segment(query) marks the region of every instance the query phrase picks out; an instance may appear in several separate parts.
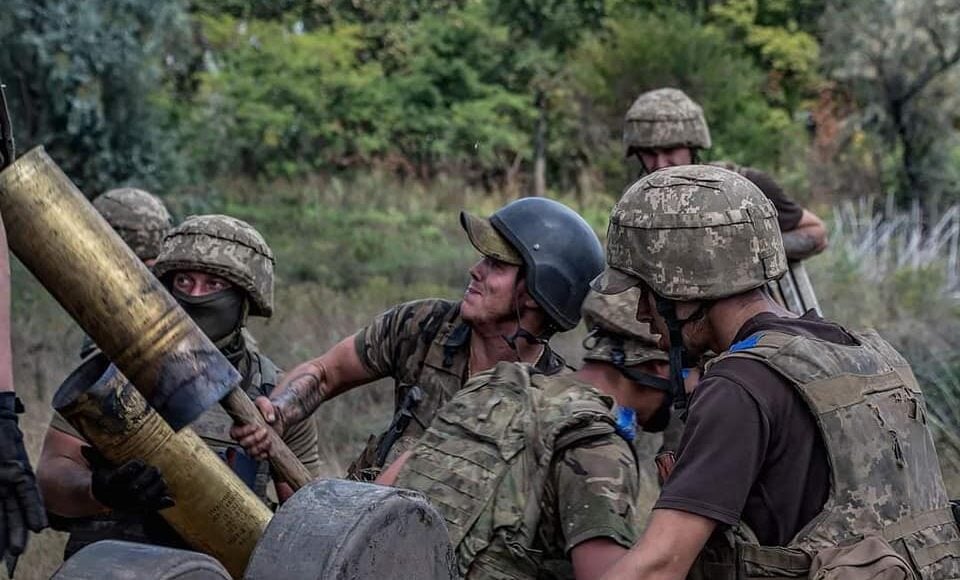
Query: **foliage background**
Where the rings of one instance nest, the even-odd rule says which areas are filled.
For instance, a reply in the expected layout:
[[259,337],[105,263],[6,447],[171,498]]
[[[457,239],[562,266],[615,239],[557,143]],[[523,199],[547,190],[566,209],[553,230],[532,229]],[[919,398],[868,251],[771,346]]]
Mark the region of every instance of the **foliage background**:
[[[252,325],[266,352],[287,367],[330,346],[390,305],[411,298],[460,295],[473,254],[456,221],[460,208],[487,214],[512,198],[540,191],[580,210],[602,235],[610,207],[640,167],[623,158],[619,122],[637,93],[666,85],[682,88],[705,107],[715,145],[705,156],[771,170],[795,197],[829,221],[832,247],[808,265],[828,315],[849,326],[874,325],[908,355],[925,389],[942,444],[944,467],[954,494],[959,493],[960,359],[960,202],[956,62],[960,57],[960,14],[945,0],[547,0],[87,0],[6,0],[0,19],[0,77],[6,84],[20,150],[41,144],[89,196],[120,185],[144,186],[163,196],[179,219],[193,213],[225,212],[249,221],[262,231],[278,256],[277,315]],[[81,332],[18,263],[13,264],[16,380],[30,410],[23,420],[34,459],[50,416],[46,402],[75,363]],[[392,388],[385,383],[354,391],[326,405],[316,414],[328,475],[339,475],[368,435],[389,420]],[[63,537],[49,530],[32,543],[17,577],[46,578],[58,564]],[[577,362],[582,329],[558,337],[559,349]],[[646,473],[645,502],[655,494],[653,475]]]

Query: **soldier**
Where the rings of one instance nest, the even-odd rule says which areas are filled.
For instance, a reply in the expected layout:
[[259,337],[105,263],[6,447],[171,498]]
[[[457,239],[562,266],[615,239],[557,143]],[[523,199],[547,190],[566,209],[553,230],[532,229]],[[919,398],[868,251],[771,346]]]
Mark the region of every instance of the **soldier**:
[[120,188],[107,191],[94,199],[93,205],[123,240],[147,266],[152,266],[160,252],[163,240],[173,224],[170,213],[160,199],[146,191],[134,188]]
[[[623,137],[627,157],[637,157],[646,173],[667,167],[698,163],[698,150],[711,148],[711,139],[707,123],[701,107],[679,89],[665,88],[642,93],[626,113]],[[778,218],[788,259],[792,261],[805,259],[823,251],[827,245],[827,233],[823,222],[815,215],[788,198],[781,187],[771,176],[757,169],[736,166],[724,161],[717,164],[740,173],[756,184],[778,209]]]
[[[121,238],[147,266],[152,266],[160,252],[164,237],[173,225],[172,217],[160,199],[146,191],[134,188],[120,188],[107,191],[94,199],[93,205]],[[84,359],[98,349],[89,336],[84,336],[79,356]]]
[[774,303],[762,286],[785,272],[786,259],[773,205],[753,183],[737,173],[713,166],[677,166],[652,173],[630,186],[613,210],[608,231],[607,268],[594,284],[600,292],[613,293],[640,286],[637,318],[661,333],[660,346],[669,349],[674,396],[683,407],[686,399],[679,367],[684,354],[718,353],[690,397],[676,465],[664,484],[645,533],[634,548],[607,574],[607,578],[783,578],[913,578],[960,578],[960,534],[951,514],[931,434],[927,426],[924,398],[907,362],[873,331],[851,332],[810,312],[799,318]]
[[[10,271],[5,227],[0,220],[0,511],[0,558],[8,554],[15,557],[22,553],[27,543],[27,531],[39,532],[48,525],[42,501],[18,423],[17,413],[23,413],[23,406],[15,392],[11,343],[10,304]],[[11,566],[7,569],[12,574]]]
[[[280,370],[255,347],[245,328],[247,316],[270,317],[273,311],[274,255],[259,233],[248,224],[226,215],[192,216],[168,234],[152,270],[190,316],[241,373],[244,389],[252,398],[270,394],[280,377]],[[56,415],[46,436],[37,475],[50,513],[57,515],[60,525],[72,534],[65,553],[67,558],[88,543],[104,539],[119,539],[176,546],[183,543],[156,512],[172,504],[160,471],[138,459],[116,467],[97,454],[63,418]],[[223,410],[214,406],[191,426],[263,500],[268,501],[269,466],[246,455],[228,436],[232,422]],[[318,468],[317,431],[312,420],[291,427],[283,439],[315,476]],[[285,482],[275,482],[281,501],[293,493]]]
[[583,314],[589,328],[583,367],[574,373],[544,376],[528,365],[500,362],[494,369],[475,375],[440,411],[424,436],[382,474],[378,482],[421,491],[441,512],[446,521],[460,575],[470,579],[596,578],[625,554],[637,534],[635,528],[638,469],[632,446],[636,423],[645,428],[668,417],[670,401],[665,358],[646,327],[635,320],[636,301],[593,294],[584,303]]
[[[579,321],[581,304],[587,292],[589,280],[602,269],[602,249],[596,234],[578,214],[558,202],[541,198],[528,198],[511,202],[485,220],[464,212],[460,216],[461,225],[482,257],[469,271],[470,281],[461,302],[431,299],[401,304],[383,313],[367,327],[343,340],[319,357],[295,367],[271,397],[256,400],[264,416],[279,432],[311,415],[320,404],[352,388],[387,376],[395,379],[395,415],[393,424],[378,438],[372,437],[363,455],[350,467],[350,476],[371,481],[386,464],[409,447],[427,429],[436,411],[460,389],[470,375],[493,367],[499,361],[528,362],[548,376],[566,369],[563,359],[551,350],[548,341],[553,333],[572,329]],[[239,426],[232,433],[254,457],[267,457],[266,428]]]

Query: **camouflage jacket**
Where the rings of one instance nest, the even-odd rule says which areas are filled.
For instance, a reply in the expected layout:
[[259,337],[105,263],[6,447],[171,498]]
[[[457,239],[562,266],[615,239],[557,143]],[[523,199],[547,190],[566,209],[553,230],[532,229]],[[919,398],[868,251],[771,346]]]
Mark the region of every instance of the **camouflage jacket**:
[[[65,552],[66,558],[88,544],[99,540],[114,539],[179,547],[185,546],[174,531],[158,515],[124,514],[111,514],[81,518],[54,518],[56,527],[71,534]],[[190,426],[234,471],[262,500],[269,504],[267,489],[270,478],[270,470],[267,462],[257,461],[246,455],[241,447],[228,436],[232,421],[221,407],[216,406],[209,409]],[[256,351],[248,350],[247,355],[238,367],[242,374],[244,391],[252,398],[270,394],[280,377],[280,371],[271,360]],[[319,475],[318,431],[313,419],[298,424],[285,433],[283,439],[314,477]],[[78,432],[59,414],[55,414],[49,427],[83,440],[83,436]]]
[[722,534],[714,534],[691,571],[690,578],[729,579],[752,578],[807,578],[816,553],[872,536],[882,538],[910,565],[921,580],[960,578],[960,532],[953,518],[938,463],[935,445],[927,424],[925,399],[907,362],[873,331],[852,334],[860,344],[850,346],[765,330],[742,341],[707,364],[707,375],[714,363],[729,357],[745,357],[766,364],[793,384],[815,418],[827,450],[832,471],[830,495],[822,510],[784,547],[760,546],[746,525]]
[[[368,326],[358,332],[355,338],[355,350],[366,369],[377,378],[392,377],[395,382],[395,410],[398,410],[412,388],[417,385],[423,393],[423,398],[412,411],[415,417],[406,427],[390,451],[386,464],[411,446],[431,423],[436,412],[456,393],[462,388],[468,377],[469,349],[471,328],[460,318],[460,303],[433,298],[398,305],[380,315]],[[371,436],[366,449],[349,469],[349,475],[358,479],[373,480],[382,466],[376,460],[376,449],[384,434]],[[562,358],[547,346],[535,367],[545,374],[552,375],[569,369]]]
[[397,476],[396,485],[423,492],[444,516],[461,574],[470,579],[492,578],[503,579],[573,577],[567,554],[575,545],[592,538],[608,537],[628,548],[634,539],[633,521],[638,481],[637,463],[629,444],[616,433],[611,399],[569,375],[546,377],[528,365],[500,362],[494,369],[477,374],[437,413],[435,421],[418,442]]

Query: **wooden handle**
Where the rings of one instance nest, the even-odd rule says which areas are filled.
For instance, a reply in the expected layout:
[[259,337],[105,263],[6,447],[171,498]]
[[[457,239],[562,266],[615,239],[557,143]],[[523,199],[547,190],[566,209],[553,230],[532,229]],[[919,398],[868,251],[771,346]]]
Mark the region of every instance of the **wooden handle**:
[[274,470],[296,491],[313,479],[310,473],[271,426],[267,423],[254,403],[241,389],[235,388],[225,397],[221,401],[221,405],[234,421],[242,425],[253,424],[266,427],[270,444],[270,462]]

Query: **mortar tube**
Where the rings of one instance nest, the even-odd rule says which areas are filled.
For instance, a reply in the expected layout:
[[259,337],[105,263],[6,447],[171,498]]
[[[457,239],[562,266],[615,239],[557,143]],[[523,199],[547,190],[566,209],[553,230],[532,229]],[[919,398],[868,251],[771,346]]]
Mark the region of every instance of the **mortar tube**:
[[219,560],[234,578],[241,577],[256,544],[273,513],[189,427],[176,432],[149,406],[144,398],[102,353],[87,360],[67,378],[55,394],[53,406],[96,449],[114,464],[119,465],[133,459],[140,459],[160,470],[176,503],[173,507],[161,510],[160,515],[194,548]]
[[238,372],[210,341],[41,147],[37,146],[0,173],[0,213],[5,225],[10,249],[115,364],[174,430],[184,427],[242,382]]

